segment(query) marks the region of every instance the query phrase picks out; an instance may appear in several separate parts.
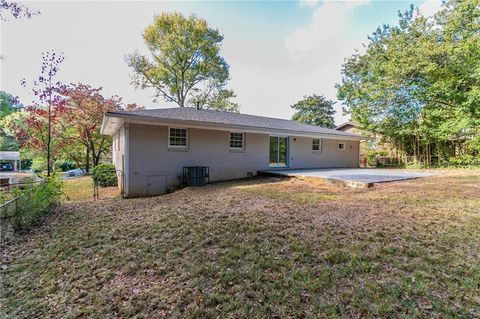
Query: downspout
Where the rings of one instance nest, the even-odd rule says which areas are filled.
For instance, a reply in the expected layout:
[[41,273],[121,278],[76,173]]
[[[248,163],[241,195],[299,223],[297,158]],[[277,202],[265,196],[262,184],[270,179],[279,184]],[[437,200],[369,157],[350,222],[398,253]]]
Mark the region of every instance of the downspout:
[[124,194],[123,196],[124,198],[129,196],[129,170],[130,166],[129,155],[129,124],[125,122],[124,127],[125,125],[124,132],[124,144],[125,164],[125,168],[123,173],[124,177]]

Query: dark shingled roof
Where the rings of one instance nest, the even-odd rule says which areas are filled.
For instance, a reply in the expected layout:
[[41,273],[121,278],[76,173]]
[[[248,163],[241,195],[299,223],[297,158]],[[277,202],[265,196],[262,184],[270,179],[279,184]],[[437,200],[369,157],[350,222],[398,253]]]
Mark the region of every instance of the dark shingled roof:
[[221,111],[205,110],[200,110],[190,107],[179,107],[175,108],[155,109],[150,109],[131,111],[126,111],[108,112],[109,115],[123,114],[121,115],[148,117],[160,120],[180,120],[207,123],[212,123],[265,129],[293,131],[304,133],[324,134],[353,137],[361,137],[354,134],[312,125],[308,125],[297,121],[273,118],[237,113]]

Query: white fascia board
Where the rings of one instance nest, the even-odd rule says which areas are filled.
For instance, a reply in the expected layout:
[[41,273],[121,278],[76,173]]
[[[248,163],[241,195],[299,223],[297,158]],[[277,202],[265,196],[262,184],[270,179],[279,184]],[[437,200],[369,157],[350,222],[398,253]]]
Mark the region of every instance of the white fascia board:
[[[365,137],[356,135],[350,136],[344,135],[313,133],[275,129],[270,129],[237,125],[232,125],[217,123],[211,123],[192,121],[170,119],[154,118],[142,116],[132,116],[124,114],[115,114],[107,115],[106,113],[105,117],[117,117],[122,119],[125,123],[166,126],[183,128],[190,128],[211,130],[232,131],[250,133],[254,133],[267,134],[277,136],[284,136],[320,138],[328,139],[349,140],[353,140],[357,141],[366,139]],[[108,132],[108,123],[105,132]],[[109,127],[113,127],[111,123]],[[107,133],[102,133],[103,134],[109,134]]]
[[102,120],[102,123],[100,133],[104,135],[112,135],[116,133],[122,126],[125,122],[125,119],[121,117],[115,116],[109,114],[105,114]]

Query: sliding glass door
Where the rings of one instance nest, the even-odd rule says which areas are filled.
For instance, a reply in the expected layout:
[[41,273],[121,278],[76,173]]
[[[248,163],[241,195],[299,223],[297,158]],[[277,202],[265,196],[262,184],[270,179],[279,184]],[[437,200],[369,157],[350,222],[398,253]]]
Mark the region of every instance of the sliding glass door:
[[270,167],[288,167],[288,151],[289,153],[288,137],[270,136],[270,140],[269,163]]

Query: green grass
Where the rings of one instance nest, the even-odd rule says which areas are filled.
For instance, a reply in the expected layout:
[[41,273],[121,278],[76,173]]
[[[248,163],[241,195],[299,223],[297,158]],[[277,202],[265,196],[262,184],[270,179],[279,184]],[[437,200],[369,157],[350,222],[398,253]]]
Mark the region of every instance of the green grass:
[[[77,178],[65,180],[63,184],[63,190],[64,194],[63,198],[63,202],[67,203],[84,202],[89,201],[93,201],[93,179],[89,176],[85,176]],[[120,194],[118,189],[115,185],[114,187],[99,187],[98,190],[100,199],[119,198]]]
[[78,178],[65,180],[63,184],[64,200],[66,202],[75,202],[82,201],[93,200],[93,180],[89,175],[84,177],[80,177]]
[[2,251],[1,313],[6,317],[133,317],[242,318],[289,317],[454,318],[478,318],[480,306],[480,219],[479,208],[480,173],[458,171],[449,175],[383,185],[367,190],[353,190],[303,182],[261,180],[219,184],[202,188],[189,188],[158,198],[107,201],[63,205],[63,209],[48,219],[42,229],[26,235]]

